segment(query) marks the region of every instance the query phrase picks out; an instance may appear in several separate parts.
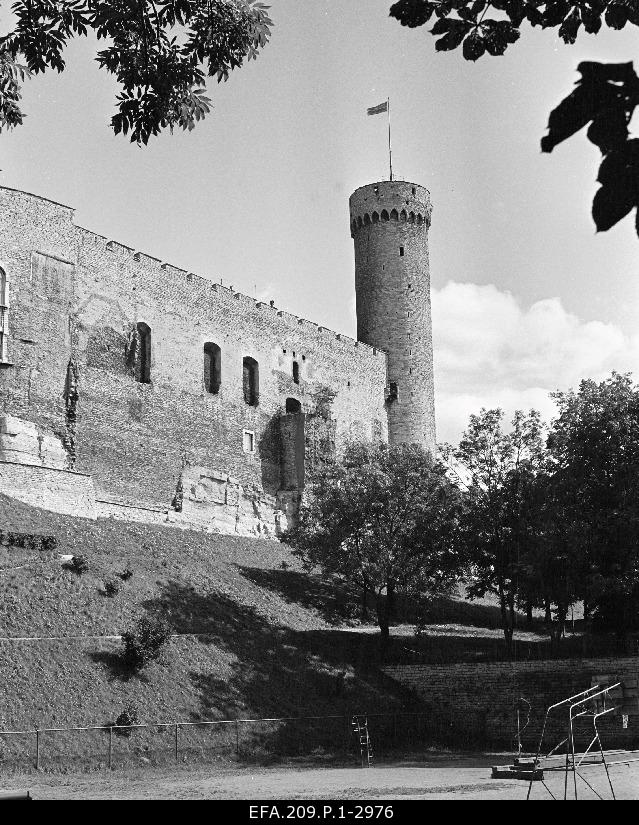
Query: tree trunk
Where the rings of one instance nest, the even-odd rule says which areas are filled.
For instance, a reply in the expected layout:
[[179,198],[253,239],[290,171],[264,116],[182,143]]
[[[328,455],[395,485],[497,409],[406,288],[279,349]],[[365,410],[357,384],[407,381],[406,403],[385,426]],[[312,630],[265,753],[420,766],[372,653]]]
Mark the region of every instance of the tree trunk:
[[507,654],[510,658],[512,654],[512,647],[513,629],[508,610],[508,605],[507,598],[502,589],[500,588],[499,598],[500,600],[500,609],[502,621],[502,625],[506,647]]
[[548,626],[552,624],[552,619],[551,604],[550,599],[544,599],[545,615],[545,622]]
[[378,626],[379,626],[384,644],[389,640],[389,627],[390,626],[388,610],[388,599],[379,592],[378,591],[376,598],[376,607]]
[[365,582],[362,587],[361,604],[361,622],[368,622],[369,618],[368,607],[367,600],[368,602],[368,588]]
[[528,628],[532,627],[533,619],[533,608],[532,601],[528,600],[526,604],[526,623]]
[[390,582],[387,583],[386,592],[387,614],[389,623],[393,619],[395,615],[396,605],[396,597],[394,583]]

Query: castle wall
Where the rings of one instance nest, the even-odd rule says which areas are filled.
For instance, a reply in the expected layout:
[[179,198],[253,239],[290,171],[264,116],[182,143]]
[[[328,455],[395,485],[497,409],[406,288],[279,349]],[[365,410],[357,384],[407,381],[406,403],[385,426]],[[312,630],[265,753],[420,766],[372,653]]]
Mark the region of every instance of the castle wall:
[[32,506],[55,512],[92,519],[96,519],[96,506],[94,486],[90,476],[73,472],[34,465],[0,461],[0,491],[12,498],[22,501]]
[[[68,452],[69,467],[92,475],[98,497],[162,508],[170,505],[185,467],[203,467],[230,475],[254,501],[275,497],[282,486],[281,457],[281,422],[287,398],[299,399],[303,413],[312,420],[310,448],[328,444],[339,450],[349,437],[387,438],[383,388],[386,382],[386,354],[141,253],[74,225],[72,209],[31,195],[0,187],[0,264],[8,274],[10,294],[8,364],[0,366],[0,409],[57,436]],[[151,384],[137,383],[131,363],[135,329],[140,321],[151,327]],[[203,345],[209,341],[221,347],[221,386],[216,396],[205,391]],[[244,401],[242,363],[247,355],[259,363],[259,406],[248,406]],[[245,452],[244,430],[254,432],[255,452]],[[299,384],[293,380],[293,360],[299,365]]]

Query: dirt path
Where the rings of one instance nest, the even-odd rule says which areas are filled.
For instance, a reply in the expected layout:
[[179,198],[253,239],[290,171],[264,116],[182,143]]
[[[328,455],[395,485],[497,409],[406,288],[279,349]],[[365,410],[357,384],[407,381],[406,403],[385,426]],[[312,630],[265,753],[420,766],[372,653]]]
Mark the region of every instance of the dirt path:
[[[351,768],[257,769],[247,768],[230,770],[204,767],[135,771],[110,774],[90,774],[47,776],[33,775],[0,780],[1,790],[29,789],[35,799],[219,799],[344,800],[463,799],[470,800],[493,799],[525,800],[528,783],[512,780],[491,780],[490,765],[495,757],[471,759],[385,765],[371,769]],[[614,788],[618,799],[639,799],[639,771],[624,766],[612,770]],[[610,796],[603,772],[592,768],[587,780],[603,796]],[[549,787],[557,796],[563,792],[563,774],[549,776]],[[596,799],[594,793],[582,782],[579,786],[579,798]],[[549,795],[539,783],[534,784],[533,798],[550,799]]]

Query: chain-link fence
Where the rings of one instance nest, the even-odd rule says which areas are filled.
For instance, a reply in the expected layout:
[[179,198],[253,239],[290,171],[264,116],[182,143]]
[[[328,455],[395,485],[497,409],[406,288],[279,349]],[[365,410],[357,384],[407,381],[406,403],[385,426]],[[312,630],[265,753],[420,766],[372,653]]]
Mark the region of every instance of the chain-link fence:
[[[96,726],[69,728],[51,728],[26,731],[0,731],[0,769],[49,769],[115,768],[203,761],[236,761],[266,763],[297,758],[321,762],[335,760],[360,760],[360,743],[353,730],[353,715],[333,715],[329,716],[259,719],[240,719],[199,722],[152,723],[127,726]],[[482,748],[486,742],[485,719],[481,714],[459,716],[439,714],[435,717],[425,713],[377,713],[358,716],[366,718],[375,762],[397,754],[424,753],[431,748],[451,746],[463,749]]]

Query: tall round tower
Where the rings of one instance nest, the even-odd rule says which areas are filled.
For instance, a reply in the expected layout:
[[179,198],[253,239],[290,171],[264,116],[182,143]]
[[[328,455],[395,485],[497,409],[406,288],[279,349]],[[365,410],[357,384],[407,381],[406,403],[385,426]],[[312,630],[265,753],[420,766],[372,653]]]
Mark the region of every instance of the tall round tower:
[[388,358],[387,405],[390,443],[419,443],[434,452],[435,428],[432,338],[428,236],[432,207],[429,192],[422,186],[402,181],[383,181],[358,188],[350,198],[351,231],[355,249],[356,297],[358,340],[386,351]]

